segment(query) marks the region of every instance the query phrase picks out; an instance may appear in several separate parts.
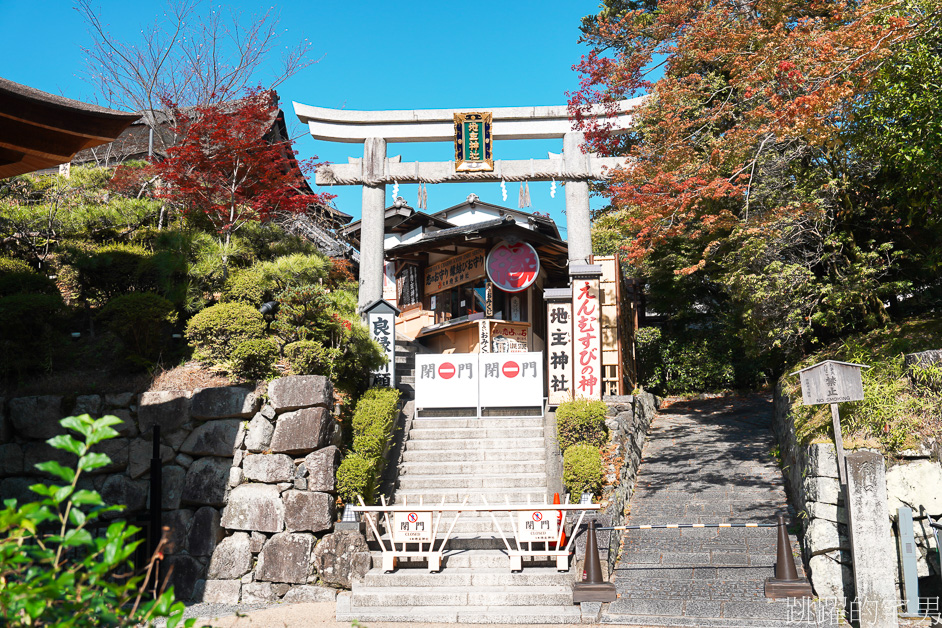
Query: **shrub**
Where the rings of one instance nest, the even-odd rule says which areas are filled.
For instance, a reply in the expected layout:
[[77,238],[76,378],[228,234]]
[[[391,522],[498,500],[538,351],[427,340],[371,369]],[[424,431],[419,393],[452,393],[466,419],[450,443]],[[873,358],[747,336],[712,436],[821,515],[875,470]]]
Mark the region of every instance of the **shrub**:
[[596,494],[601,490],[603,478],[601,453],[597,447],[587,444],[577,444],[566,449],[563,459],[563,482],[566,489],[575,499],[584,492],[590,492]]
[[15,294],[38,294],[59,295],[58,287],[55,282],[44,275],[30,271],[31,272],[17,272],[4,274],[0,274],[0,297]]
[[[38,469],[59,478],[60,485],[35,484],[30,488],[42,498],[38,501],[19,505],[15,499],[6,500],[0,514],[0,612],[5,626],[123,626],[152,625],[156,617],[168,617],[167,626],[172,628],[180,622],[184,609],[183,603],[175,602],[172,588],[151,601],[145,601],[144,570],[153,566],[132,565],[130,558],[142,540],[133,540],[139,529],[119,521],[110,524],[105,535],[94,539],[86,527],[103,514],[124,508],[120,506],[106,507],[98,492],[78,488],[82,474],[111,464],[108,455],[88,451],[93,445],[119,434],[110,426],[122,423],[117,417],[109,416],[96,420],[85,415],[63,419],[59,424],[80,433],[82,440],[63,433],[47,441],[52,447],[79,456],[75,468],[68,468],[53,460],[37,464]],[[193,626],[193,619],[185,621],[184,626]]]
[[34,269],[27,263],[18,259],[4,257],[0,257],[0,275],[14,273],[35,273]]
[[274,373],[274,365],[278,355],[277,348],[268,340],[262,339],[244,341],[234,349],[230,357],[231,373],[237,377],[249,380],[259,380],[266,379]]
[[569,447],[581,443],[588,444],[600,448],[605,442],[606,437],[605,418],[606,407],[604,403],[597,400],[577,399],[563,403],[556,409],[557,432],[560,449],[565,452]]
[[253,269],[247,269],[233,272],[226,281],[222,293],[222,302],[238,302],[247,304],[257,308],[265,302],[268,295],[267,285],[260,273]]
[[77,272],[78,280],[84,298],[106,300],[114,296],[134,291],[137,285],[137,279],[142,261],[150,255],[149,251],[141,246],[122,244],[113,244],[89,249],[79,248],[71,252],[71,264]]
[[658,394],[672,395],[725,389],[738,385],[754,385],[759,375],[758,364],[749,362],[742,350],[734,350],[733,332],[724,333],[721,326],[702,329],[663,330],[651,327],[639,329],[636,335],[639,381],[644,387]]
[[328,274],[332,267],[330,259],[318,252],[308,253],[296,253],[278,257],[271,261],[260,263],[255,267],[267,284],[281,290],[291,287],[296,287],[306,285],[317,284],[328,278]]
[[205,309],[194,316],[187,325],[186,334],[187,339],[196,348],[196,358],[206,361],[220,363],[227,360],[235,347],[248,340],[264,338],[265,326],[262,315],[249,305],[238,303],[221,303]]
[[332,379],[332,365],[339,356],[339,351],[335,349],[328,349],[318,342],[312,341],[300,341],[286,345],[284,352],[294,374],[301,375],[321,375]]
[[64,338],[63,328],[67,311],[59,295],[33,294],[18,294],[0,298],[0,357],[0,372],[28,372],[41,367],[50,368],[55,354]]
[[337,472],[337,493],[345,503],[357,503],[357,495],[362,496],[366,504],[371,504],[375,482],[375,474],[373,462],[357,453],[350,453],[342,461]]
[[129,351],[128,357],[132,362],[148,366],[158,358],[171,325],[175,323],[177,318],[173,305],[170,301],[152,293],[133,293],[113,298],[103,307],[99,315],[106,328],[117,336]]

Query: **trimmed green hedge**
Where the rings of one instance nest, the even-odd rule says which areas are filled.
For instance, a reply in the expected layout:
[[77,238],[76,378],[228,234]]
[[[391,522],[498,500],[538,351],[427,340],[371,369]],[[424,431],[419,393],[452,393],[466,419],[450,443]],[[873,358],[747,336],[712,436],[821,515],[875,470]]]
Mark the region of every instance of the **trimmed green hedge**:
[[285,345],[284,352],[294,374],[301,375],[319,375],[330,377],[333,361],[338,359],[339,350],[327,348],[319,342],[303,340]]
[[194,356],[201,360],[210,362],[221,363],[229,359],[233,350],[245,341],[265,338],[265,324],[262,315],[255,309],[243,303],[221,303],[205,309],[194,316],[187,325],[186,337],[196,350]]
[[243,342],[234,349],[230,357],[231,373],[237,377],[249,380],[265,380],[275,372],[274,366],[278,356],[278,350],[270,340],[264,339],[256,339]]
[[561,403],[556,412],[557,432],[560,449],[564,452],[570,447],[579,443],[584,443],[599,447],[603,446],[606,440],[606,428],[604,423],[606,406],[602,401],[581,399]]
[[347,455],[337,473],[337,489],[340,496],[346,503],[355,503],[358,493],[370,504],[376,482],[382,472],[385,462],[383,455],[393,432],[398,411],[399,390],[387,388],[373,388],[366,391],[357,403],[352,421],[353,435],[353,452]]
[[266,283],[261,274],[255,268],[249,268],[232,273],[225,283],[221,297],[221,302],[240,302],[258,308],[266,301],[269,294]]
[[598,493],[602,486],[603,478],[601,453],[597,447],[587,444],[577,444],[566,449],[563,460],[563,484],[576,501],[583,492]]

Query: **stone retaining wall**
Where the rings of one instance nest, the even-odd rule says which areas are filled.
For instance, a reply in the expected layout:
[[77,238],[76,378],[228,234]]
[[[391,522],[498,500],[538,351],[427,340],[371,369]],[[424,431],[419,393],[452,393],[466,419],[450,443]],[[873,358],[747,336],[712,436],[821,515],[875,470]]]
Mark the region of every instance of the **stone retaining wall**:
[[[789,499],[798,513],[803,532],[801,543],[804,556],[815,592],[819,597],[850,599],[854,598],[854,582],[844,497],[840,489],[834,443],[799,444],[791,411],[793,401],[779,383],[775,393],[773,426],[779,446]],[[929,443],[920,450],[903,452],[901,459],[886,468],[887,516],[894,521],[899,507],[908,505],[914,512],[916,539],[919,553],[918,572],[920,577],[939,574],[937,547],[925,516],[942,517],[942,466],[939,462],[938,443]]]
[[[178,598],[220,602],[285,601],[315,601],[334,598],[335,590],[312,586],[319,578],[323,583],[349,587],[351,565],[364,562],[365,542],[344,533],[330,534],[335,518],[335,473],[340,460],[340,428],[333,416],[333,388],[328,379],[317,376],[293,376],[272,381],[266,399],[249,389],[234,386],[182,391],[165,391],[134,394],[22,397],[0,402],[0,498],[36,499],[28,488],[40,474],[33,466],[45,460],[56,460],[65,465],[74,465],[74,456],[49,447],[44,441],[62,431],[59,420],[67,415],[116,415],[125,422],[117,427],[120,437],[103,442],[96,448],[111,457],[113,464],[85,476],[80,483],[100,492],[106,503],[126,505],[122,518],[141,516],[147,506],[154,425],[161,426],[162,503],[166,542],[164,568],[170,570]],[[350,559],[339,564],[337,556]]]

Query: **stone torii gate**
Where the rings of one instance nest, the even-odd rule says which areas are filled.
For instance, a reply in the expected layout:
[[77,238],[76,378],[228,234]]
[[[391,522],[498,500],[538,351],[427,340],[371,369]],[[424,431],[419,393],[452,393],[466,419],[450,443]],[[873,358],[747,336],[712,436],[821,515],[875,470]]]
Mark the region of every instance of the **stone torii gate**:
[[[509,107],[496,109],[367,111],[336,110],[294,103],[294,109],[301,122],[307,124],[314,140],[364,144],[363,158],[349,158],[349,163],[323,165],[317,171],[315,180],[318,185],[362,185],[361,255],[358,306],[362,308],[382,298],[384,251],[385,186],[389,183],[419,183],[548,181],[553,179],[565,183],[567,228],[570,264],[586,264],[591,253],[589,180],[603,178],[608,170],[626,165],[624,159],[585,154],[583,150],[584,133],[573,131],[566,106]],[[558,155],[550,153],[547,159],[512,160],[494,160],[492,171],[464,171],[456,169],[456,162],[402,162],[399,156],[387,158],[387,142],[454,142],[456,132],[456,115],[467,111],[488,111],[491,115],[491,141],[523,139],[563,139],[563,152]],[[613,133],[626,133],[631,124],[631,112],[643,98],[617,102],[616,116],[611,119]],[[606,113],[599,107],[592,115],[602,117]]]

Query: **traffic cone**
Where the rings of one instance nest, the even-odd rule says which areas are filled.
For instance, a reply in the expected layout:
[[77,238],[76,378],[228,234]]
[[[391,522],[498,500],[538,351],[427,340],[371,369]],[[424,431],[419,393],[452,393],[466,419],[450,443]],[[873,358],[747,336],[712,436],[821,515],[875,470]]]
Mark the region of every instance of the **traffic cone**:
[[[557,550],[564,548],[566,545],[566,536],[565,529],[563,525],[563,515],[561,510],[557,512],[557,527],[561,529],[561,533],[558,542],[553,542],[552,545]],[[556,505],[561,504],[559,493],[554,493],[553,504]]]
[[593,519],[588,522],[585,556],[585,564],[582,581],[573,585],[573,603],[588,602],[614,602],[617,596],[615,585],[610,582],[604,582],[597,544],[596,523]]
[[772,599],[812,597],[813,593],[809,581],[804,578],[799,578],[792,553],[784,512],[778,512],[777,517],[777,555],[774,577],[768,578],[765,583],[765,596]]

